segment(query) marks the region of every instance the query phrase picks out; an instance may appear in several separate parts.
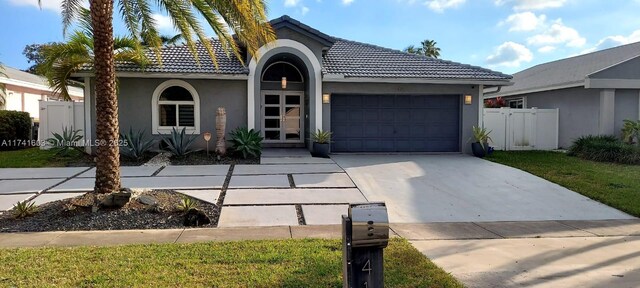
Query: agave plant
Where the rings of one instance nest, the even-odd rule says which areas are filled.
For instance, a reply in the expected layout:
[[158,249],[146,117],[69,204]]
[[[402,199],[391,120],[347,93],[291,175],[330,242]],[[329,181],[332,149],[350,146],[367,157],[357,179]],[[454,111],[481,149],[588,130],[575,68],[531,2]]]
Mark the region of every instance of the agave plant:
[[163,142],[167,145],[166,149],[170,152],[177,157],[183,157],[190,153],[195,152],[191,147],[196,138],[195,136],[186,134],[186,128],[184,128],[179,132],[173,127],[171,134],[167,136],[163,137]]
[[18,202],[14,205],[13,214],[14,218],[18,219],[19,218],[24,218],[32,215],[36,213],[38,209],[38,208],[33,201],[25,201],[27,200]]
[[196,201],[192,198],[187,196],[182,196],[181,199],[180,203],[177,206],[178,210],[185,213],[192,209],[196,209],[198,205]]
[[76,150],[80,151],[81,144],[79,145],[83,137],[81,134],[82,130],[80,129],[74,130],[73,127],[63,127],[62,135],[54,132],[52,137],[46,140],[48,144],[53,146],[52,149],[56,151],[55,155],[60,156],[67,156],[71,151]]
[[317,143],[324,144],[330,143],[331,141],[331,134],[333,134],[329,131],[324,131],[320,129],[316,130],[318,131],[312,133],[311,136],[312,140]]
[[261,153],[262,149],[262,143],[263,137],[261,137],[259,132],[252,129],[248,129],[244,127],[239,127],[230,133],[232,145],[232,149],[237,153],[241,154],[244,159],[251,157],[259,157]]
[[135,160],[139,160],[143,158],[145,153],[149,151],[154,145],[155,141],[151,139],[146,139],[144,130],[133,131],[131,126],[127,134],[121,134],[120,138],[124,140],[123,144],[120,148],[120,153],[124,156],[131,159]]
[[490,136],[488,135],[493,131],[487,131],[487,129],[483,127],[472,126],[473,133],[473,137],[472,139],[476,142],[480,143],[483,149],[486,149],[485,144],[492,140]]

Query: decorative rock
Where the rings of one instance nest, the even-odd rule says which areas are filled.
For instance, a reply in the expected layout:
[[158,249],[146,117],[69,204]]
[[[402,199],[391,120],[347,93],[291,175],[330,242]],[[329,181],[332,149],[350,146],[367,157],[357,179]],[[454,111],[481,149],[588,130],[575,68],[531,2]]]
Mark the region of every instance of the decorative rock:
[[131,198],[131,194],[130,189],[124,188],[119,192],[103,195],[101,195],[99,203],[101,207],[112,208],[120,208],[127,204]]
[[137,197],[137,201],[141,203],[142,204],[150,206],[157,206],[158,201],[157,200],[156,198],[148,195],[139,195],[141,196]]
[[188,210],[184,217],[184,226],[193,227],[195,227],[210,224],[211,222],[210,218],[203,212],[197,209],[193,208]]

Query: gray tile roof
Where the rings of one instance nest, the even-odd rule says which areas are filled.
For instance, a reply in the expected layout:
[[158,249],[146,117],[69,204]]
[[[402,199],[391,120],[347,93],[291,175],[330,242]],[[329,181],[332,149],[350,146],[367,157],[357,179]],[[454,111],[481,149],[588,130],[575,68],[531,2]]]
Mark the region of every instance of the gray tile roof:
[[30,83],[40,85],[49,86],[47,79],[45,77],[33,74],[26,72],[7,66],[3,66],[3,71],[5,75],[6,73],[7,78],[11,79]]
[[480,80],[510,80],[511,76],[479,67],[412,54],[368,44],[341,39],[339,38],[324,57],[323,70],[324,74],[340,74],[346,77],[371,78],[406,78],[439,79]]
[[586,76],[600,70],[620,63],[640,55],[640,42],[630,44],[599,51],[569,58],[538,65],[514,74],[513,82],[515,83],[513,86],[505,87],[496,96],[508,94],[510,95],[529,90],[543,90],[558,86],[573,85],[579,86],[583,84]]

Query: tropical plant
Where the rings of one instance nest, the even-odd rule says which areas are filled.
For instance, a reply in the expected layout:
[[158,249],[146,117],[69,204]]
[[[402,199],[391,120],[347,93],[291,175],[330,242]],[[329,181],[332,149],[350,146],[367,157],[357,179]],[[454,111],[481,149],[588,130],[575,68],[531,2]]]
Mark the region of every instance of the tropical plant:
[[244,159],[251,157],[249,156],[256,158],[260,156],[262,149],[262,142],[263,138],[258,131],[251,129],[250,130],[244,127],[239,127],[230,133],[232,145],[232,149],[237,153],[241,154]]
[[597,136],[589,135],[578,138],[569,149],[567,154],[570,156],[574,156],[588,160],[603,162],[610,162],[626,164],[640,164],[640,147],[622,142],[621,140],[613,136]]
[[[275,40],[275,33],[268,23],[264,0],[229,1],[223,0],[202,0],[184,1],[162,0],[152,1],[140,0],[136,1],[118,0],[117,5],[125,25],[137,44],[144,41],[155,53],[158,63],[161,58],[160,52],[161,41],[153,15],[152,7],[156,7],[169,15],[174,25],[182,35],[186,44],[196,59],[199,59],[194,36],[200,40],[217,68],[217,63],[212,43],[200,23],[199,17],[203,18],[211,27],[227,53],[232,54],[242,61],[242,50],[255,56],[259,48],[265,44]],[[114,0],[89,0],[91,30],[93,34],[93,67],[95,74],[96,114],[96,140],[100,143],[116,143],[119,136],[119,128],[117,103],[113,27]],[[96,150],[96,179],[94,193],[110,193],[120,190],[118,146],[112,145],[99,145]],[[77,0],[63,0],[61,6],[64,32],[76,19],[82,21],[82,8],[85,2]],[[241,49],[236,40],[241,43],[246,50]]]
[[27,59],[27,63],[32,65],[25,70],[24,71],[26,72],[39,75],[43,75],[38,67],[45,61],[45,56],[43,52],[46,47],[56,44],[60,44],[62,43],[50,42],[49,43],[39,44],[30,44],[25,46],[22,53]]
[[404,51],[411,54],[423,55],[428,57],[437,58],[441,55],[440,54],[441,49],[435,46],[438,44],[433,40],[425,39],[427,40],[422,41],[421,43],[421,47],[417,48],[413,45],[408,46]]
[[196,201],[192,198],[187,196],[182,196],[181,199],[180,203],[177,206],[178,210],[183,212],[187,212],[192,209],[196,209],[198,205]]
[[311,133],[311,137],[313,142],[319,143],[322,144],[326,144],[331,142],[331,136],[332,132],[328,131],[324,131],[320,129],[319,129],[315,132]]
[[[0,108],[4,107],[5,103],[6,103],[6,92],[5,85],[4,83],[0,83]],[[8,78],[8,77],[4,71],[4,67],[2,63],[0,63],[0,77],[3,77]]]
[[81,151],[82,145],[79,145],[83,137],[81,129],[74,130],[73,127],[63,127],[62,135],[53,131],[53,136],[45,141],[52,146],[52,150],[56,151],[55,155],[60,156],[65,156],[69,155],[72,151],[76,150]]
[[121,134],[120,138],[125,141],[122,141],[123,144],[120,148],[120,153],[124,156],[131,159],[135,160],[139,160],[143,158],[145,153],[151,149],[156,142],[152,139],[146,139],[144,130],[133,131],[132,127],[130,127],[129,132],[125,134]]
[[15,219],[24,218],[30,216],[36,213],[38,209],[38,208],[33,201],[25,201],[27,200],[18,202],[14,205],[13,211],[13,215]]
[[492,131],[487,131],[487,129],[483,127],[481,128],[482,127],[473,126],[472,129],[473,133],[473,137],[471,138],[476,141],[474,142],[480,143],[484,150],[485,148],[486,150],[485,144],[492,140],[489,135]]
[[507,104],[505,99],[501,97],[497,97],[494,99],[488,99],[484,101],[484,107],[487,108],[498,108],[507,107]]
[[622,135],[622,140],[628,144],[632,144],[637,143],[635,144],[640,145],[640,120],[636,121],[630,120],[624,120],[624,125],[621,131]]
[[163,136],[163,141],[166,145],[167,151],[171,153],[177,157],[183,157],[190,153],[195,152],[191,147],[196,138],[193,134],[187,135],[186,132],[186,128],[184,128],[179,132],[174,128],[172,128],[172,132],[167,136]]

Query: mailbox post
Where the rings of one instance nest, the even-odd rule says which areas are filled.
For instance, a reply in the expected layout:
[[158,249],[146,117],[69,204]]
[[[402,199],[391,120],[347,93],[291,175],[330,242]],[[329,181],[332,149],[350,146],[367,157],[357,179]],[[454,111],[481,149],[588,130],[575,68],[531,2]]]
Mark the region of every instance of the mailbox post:
[[343,249],[343,288],[353,288],[360,287],[369,288],[384,287],[383,258],[383,249],[388,245],[389,233],[389,223],[385,202],[375,203],[351,204],[348,211],[348,215],[342,215]]

